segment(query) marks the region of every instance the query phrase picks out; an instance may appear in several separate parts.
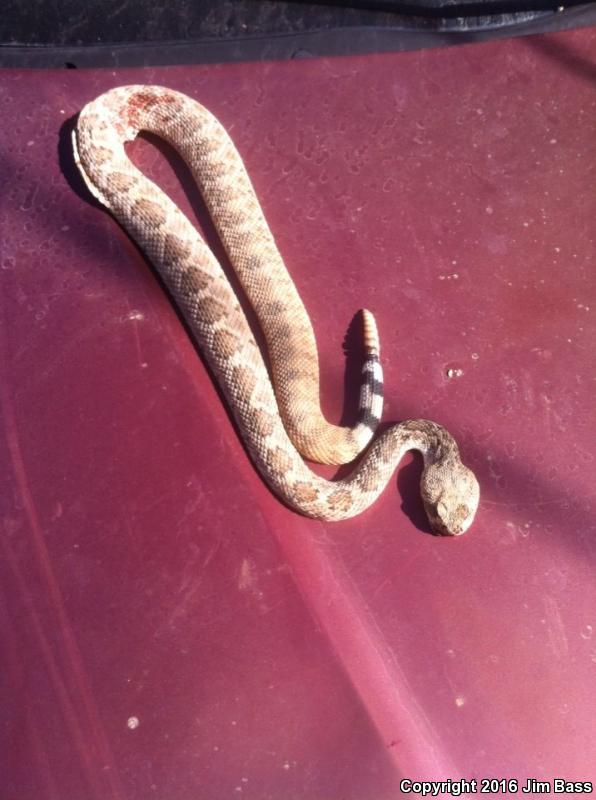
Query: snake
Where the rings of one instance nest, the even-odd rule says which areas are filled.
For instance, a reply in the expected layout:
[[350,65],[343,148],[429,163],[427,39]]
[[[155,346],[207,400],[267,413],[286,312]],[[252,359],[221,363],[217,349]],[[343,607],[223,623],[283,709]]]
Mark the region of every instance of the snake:
[[[374,435],[382,413],[383,382],[377,326],[371,311],[361,310],[364,351],[358,418],[354,427],[332,425],[321,413],[317,345],[311,321],[274,240],[242,158],[224,127],[214,115],[194,99],[170,88],[150,85],[132,85],[110,89],[81,108],[73,133],[74,160],[88,189],[124,229],[154,266],[187,324],[230,409],[246,449],[266,484],[289,507],[308,517],[328,521],[343,521],[368,509],[381,494],[407,451],[418,450],[424,459],[419,491],[433,533],[458,536],[472,525],[481,494],[475,474],[463,464],[456,441],[444,427],[427,419],[412,419],[393,424],[380,435]],[[247,317],[220,261],[183,211],[131,161],[124,147],[142,132],[153,134],[173,147],[191,170],[229,260],[254,313],[266,341],[268,364],[258,345]],[[327,479],[314,472],[305,460],[344,465],[357,459],[345,478]]]

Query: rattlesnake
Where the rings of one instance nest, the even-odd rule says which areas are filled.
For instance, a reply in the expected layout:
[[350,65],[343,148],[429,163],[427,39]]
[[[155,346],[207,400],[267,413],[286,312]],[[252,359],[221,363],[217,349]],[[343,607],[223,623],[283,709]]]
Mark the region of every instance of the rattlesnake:
[[[439,534],[462,534],[472,522],[480,498],[476,477],[460,460],[457,444],[446,430],[430,420],[410,420],[393,426],[376,439],[348,478],[332,481],[317,476],[299,456],[328,463],[343,463],[354,458],[370,440],[382,410],[382,381],[376,325],[370,312],[362,312],[366,351],[358,425],[351,429],[331,425],[323,418],[319,403],[319,373],[315,340],[309,318],[280,256],[238,152],[221,124],[204,107],[181,93],[158,86],[128,86],[110,90],[82,108],[73,137],[75,160],[91,193],[106,206],[152,261],[185,317],[230,406],[251,457],[270,488],[288,504],[305,515],[326,520],[340,520],[354,516],[371,505],[384,488],[406,450],[418,449],[425,458],[420,490],[430,523]],[[246,318],[218,261],[183,212],[130,162],[123,146],[141,131],[154,133],[174,146],[192,170],[230,260],[257,315],[267,341],[276,395],[263,359]]]

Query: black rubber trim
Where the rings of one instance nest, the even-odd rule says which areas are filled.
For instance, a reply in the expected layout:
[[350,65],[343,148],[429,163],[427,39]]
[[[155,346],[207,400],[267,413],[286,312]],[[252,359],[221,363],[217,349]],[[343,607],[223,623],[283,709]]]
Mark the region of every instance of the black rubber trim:
[[414,30],[397,27],[353,27],[310,32],[236,38],[227,40],[215,39],[134,44],[102,45],[72,47],[0,45],[0,67],[24,69],[31,68],[84,68],[150,66],[267,60],[283,60],[305,57],[333,56],[414,50],[578,28],[596,24],[596,3],[557,12],[545,12],[539,19],[490,29],[490,17],[482,30],[452,30],[439,32]]
[[468,17],[483,17],[520,14],[526,12],[555,11],[561,6],[568,8],[585,4],[585,0],[527,0],[432,0],[425,2],[402,0],[285,0],[296,5],[303,3],[319,6],[338,7],[344,10],[349,8],[424,19],[443,20]]

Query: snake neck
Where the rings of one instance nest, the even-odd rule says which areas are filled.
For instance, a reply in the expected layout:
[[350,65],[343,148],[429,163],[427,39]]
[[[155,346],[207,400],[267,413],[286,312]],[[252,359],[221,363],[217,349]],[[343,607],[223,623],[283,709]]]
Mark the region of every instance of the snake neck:
[[417,449],[423,457],[425,468],[435,464],[442,464],[459,461],[460,457],[458,447],[455,441],[445,428],[434,422],[424,419],[404,420],[389,431],[393,433],[393,438],[397,439],[400,445],[406,449]]

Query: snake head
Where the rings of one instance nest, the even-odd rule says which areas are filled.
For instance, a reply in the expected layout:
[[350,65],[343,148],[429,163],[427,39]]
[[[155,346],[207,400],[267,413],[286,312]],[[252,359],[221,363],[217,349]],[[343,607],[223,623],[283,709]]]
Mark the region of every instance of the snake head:
[[428,465],[423,471],[421,481],[421,491],[426,513],[432,528],[437,534],[453,536],[461,535],[469,528],[474,518],[479,502],[479,485],[474,473],[457,460],[445,463],[437,462]]

